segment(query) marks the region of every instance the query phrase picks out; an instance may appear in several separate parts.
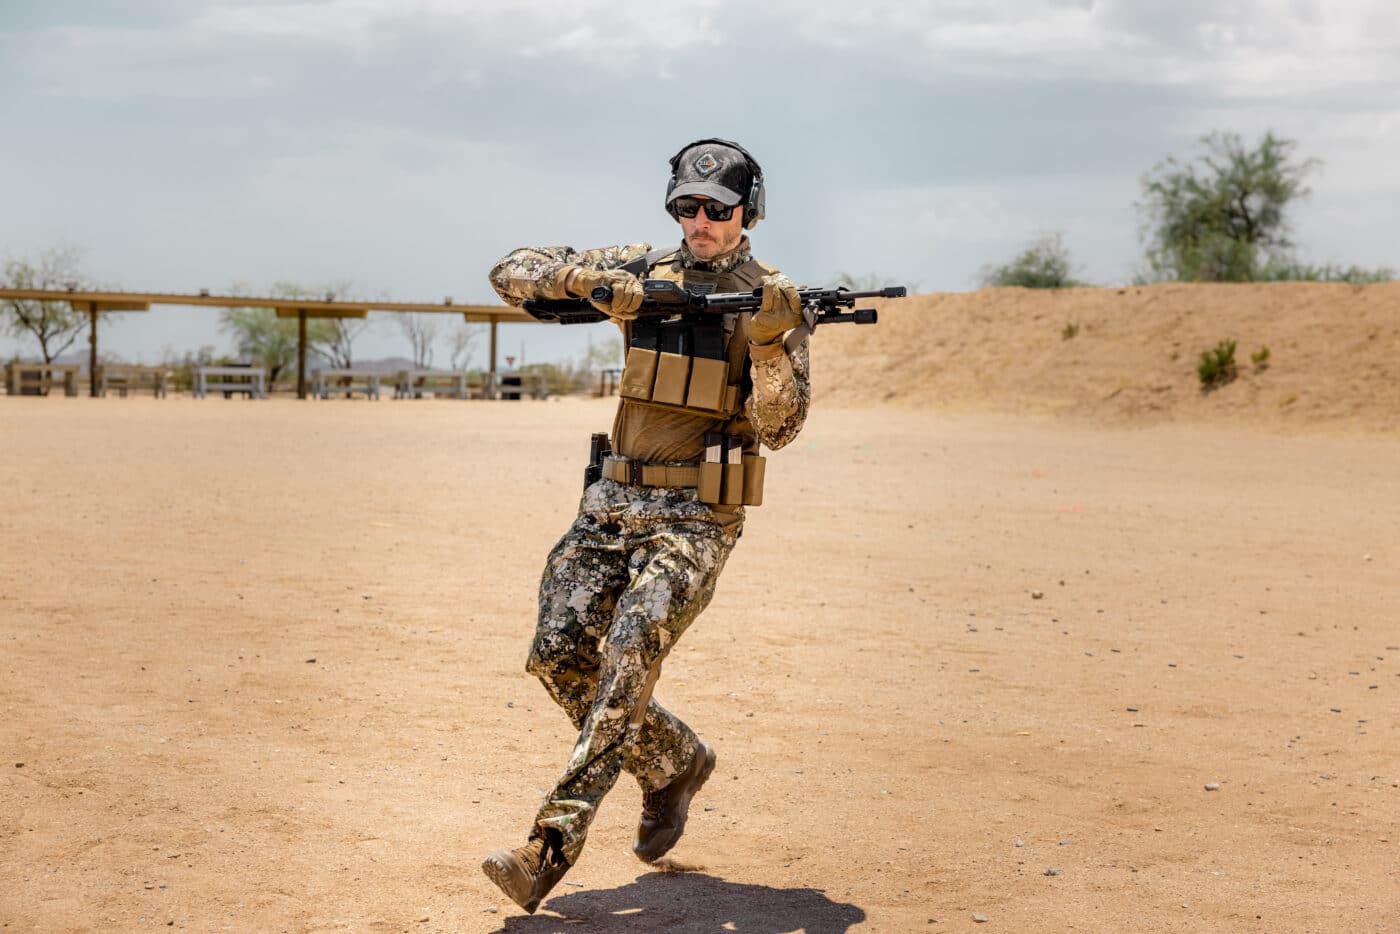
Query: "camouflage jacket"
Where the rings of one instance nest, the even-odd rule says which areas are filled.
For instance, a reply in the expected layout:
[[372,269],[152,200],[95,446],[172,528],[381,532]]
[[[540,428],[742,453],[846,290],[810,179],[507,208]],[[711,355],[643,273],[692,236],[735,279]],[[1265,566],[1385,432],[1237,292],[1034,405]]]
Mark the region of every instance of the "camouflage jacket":
[[[791,352],[784,351],[781,344],[751,350],[753,391],[744,402],[744,412],[760,443],[773,450],[781,448],[795,439],[805,421],[811,397],[809,345],[805,339]],[[526,247],[514,251],[498,262],[488,274],[492,286],[505,302],[517,307],[527,299],[563,297],[562,280],[570,265],[599,269],[615,268],[651,251],[650,244],[640,243],[577,251],[569,247]],[[751,259],[749,239],[744,236],[737,250],[707,265],[696,259],[683,243],[680,249],[682,264],[721,273],[735,268]]]

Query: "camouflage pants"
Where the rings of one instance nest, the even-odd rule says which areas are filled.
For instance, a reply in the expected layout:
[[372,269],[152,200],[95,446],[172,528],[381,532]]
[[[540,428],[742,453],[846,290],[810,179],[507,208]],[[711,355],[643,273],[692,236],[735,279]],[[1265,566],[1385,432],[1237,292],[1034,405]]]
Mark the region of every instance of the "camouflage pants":
[[581,731],[567,766],[536,816],[532,836],[553,828],[561,834],[564,853],[571,863],[577,860],[596,809],[623,769],[633,774],[646,792],[662,788],[689,765],[698,748],[698,737],[684,723],[651,699],[639,727],[633,722],[648,675],[710,601],[717,580],[742,526],[742,511],[722,525],[710,507],[697,501],[693,489],[631,487],[603,479],[586,489],[577,519],[549,554],[540,587],[538,623],[527,666]]

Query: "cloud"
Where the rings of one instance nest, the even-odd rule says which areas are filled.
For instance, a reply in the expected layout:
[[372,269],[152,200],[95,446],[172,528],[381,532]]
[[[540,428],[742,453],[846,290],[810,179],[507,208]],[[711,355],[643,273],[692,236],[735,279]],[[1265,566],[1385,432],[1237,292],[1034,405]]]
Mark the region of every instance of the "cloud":
[[1345,4],[1318,0],[1182,0],[1173,4],[1135,0],[1002,0],[994,5],[959,0],[877,0],[866,5],[785,3],[774,17],[790,17],[807,41],[836,48],[874,50],[900,61],[917,74],[1038,79],[1091,77],[1099,81],[1209,89],[1230,97],[1308,93],[1337,88],[1393,84],[1400,79],[1400,8],[1390,0],[1354,0]]
[[[663,76],[675,74],[677,58],[699,50],[772,49],[816,57],[832,51],[858,57],[865,69],[930,81],[960,78],[1011,81],[1065,80],[1198,90],[1236,101],[1287,95],[1306,99],[1356,88],[1392,87],[1400,81],[1400,7],[1391,0],[1179,0],[1175,3],[1120,0],[875,0],[862,4],[824,0],[777,0],[755,8],[736,0],[350,0],[196,0],[145,25],[61,25],[33,27],[8,48],[25,72],[41,78],[52,93],[103,99],[130,97],[242,97],[275,93],[307,68],[306,56],[329,56],[347,66],[416,58],[426,44],[441,52],[427,68],[435,79],[483,85],[534,60],[578,64],[578,87],[588,87],[588,71]],[[698,61],[724,69],[725,55]],[[687,66],[712,81],[703,63]]]
[[636,67],[664,70],[669,56],[692,47],[717,43],[721,34],[712,22],[711,11],[724,7],[722,0],[686,0],[657,6],[643,0],[475,0],[466,3],[455,0],[327,0],[315,2],[209,0],[188,5],[182,18],[139,26],[62,24],[36,27],[1,44],[18,70],[42,82],[48,93],[103,100],[138,97],[175,98],[233,98],[277,93],[307,68],[306,56],[340,58],[344,67],[412,56],[424,44],[450,48],[460,68],[444,70],[441,57],[431,72],[440,81],[445,75],[480,84],[484,72],[529,59],[553,58],[611,71]]

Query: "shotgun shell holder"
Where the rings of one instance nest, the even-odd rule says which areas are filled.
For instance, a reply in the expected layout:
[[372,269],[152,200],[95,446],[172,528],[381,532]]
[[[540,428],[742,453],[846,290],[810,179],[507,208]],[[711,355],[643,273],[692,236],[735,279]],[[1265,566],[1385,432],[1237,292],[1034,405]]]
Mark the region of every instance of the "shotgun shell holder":
[[723,481],[723,466],[724,436],[719,433],[707,433],[704,438],[705,446],[704,458],[699,466],[699,477],[697,487],[697,494],[700,501],[709,504],[720,504]]
[[743,480],[743,490],[742,501],[744,505],[759,506],[763,501],[763,491],[766,463],[766,458],[752,454],[744,454],[742,458]]

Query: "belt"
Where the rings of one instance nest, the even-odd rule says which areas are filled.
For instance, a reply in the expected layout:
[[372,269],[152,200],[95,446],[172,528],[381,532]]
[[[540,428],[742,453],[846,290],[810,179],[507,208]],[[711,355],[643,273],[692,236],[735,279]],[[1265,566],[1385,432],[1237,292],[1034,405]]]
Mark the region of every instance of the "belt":
[[650,464],[630,459],[607,456],[603,464],[603,478],[631,485],[662,487],[695,487],[698,483],[699,469],[697,465],[678,466],[663,464]]

